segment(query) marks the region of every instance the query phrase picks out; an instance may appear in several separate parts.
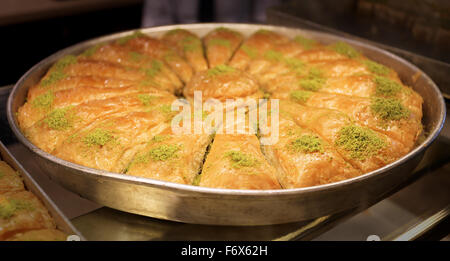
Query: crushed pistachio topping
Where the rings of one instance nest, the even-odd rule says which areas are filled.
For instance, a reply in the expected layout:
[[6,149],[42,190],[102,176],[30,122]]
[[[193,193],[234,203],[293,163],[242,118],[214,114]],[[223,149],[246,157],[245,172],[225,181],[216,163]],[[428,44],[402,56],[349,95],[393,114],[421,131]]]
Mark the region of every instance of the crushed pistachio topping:
[[318,137],[314,135],[304,135],[298,138],[297,138],[287,145],[290,150],[294,152],[314,153],[315,152],[323,152],[323,147],[322,140]]
[[367,128],[354,125],[350,125],[342,128],[338,133],[338,137],[336,141],[336,145],[342,148],[350,153],[350,157],[355,159],[362,160],[374,155],[381,149],[386,146],[386,141],[380,137],[373,131]]
[[142,61],[143,57],[143,55],[141,53],[133,51],[130,51],[129,53],[129,57],[131,61],[136,62]]
[[219,75],[235,72],[237,70],[234,68],[226,65],[220,64],[222,65],[217,65],[217,66],[213,68],[208,70],[207,73],[208,76],[213,77]]
[[290,94],[290,98],[295,101],[300,103],[304,103],[307,102],[307,101],[312,94],[313,93],[309,91],[295,90],[297,91],[292,91]]
[[4,177],[5,175],[0,169],[0,178]]
[[268,50],[264,55],[265,58],[269,60],[274,61],[281,62],[283,59],[283,54],[277,51],[272,50]]
[[284,58],[284,62],[291,70],[299,75],[301,75],[303,74],[305,70],[304,69],[305,63],[302,61],[296,58]]
[[104,45],[105,44],[97,44],[93,46],[84,51],[81,55],[86,57],[90,57],[96,53],[98,49]]
[[379,96],[390,97],[394,96],[399,93],[402,89],[402,86],[397,82],[388,78],[380,76],[375,76],[373,80],[376,86],[375,93],[375,95]]
[[284,55],[280,52],[272,50],[268,50],[264,55],[265,58],[271,61],[280,62],[284,63],[290,70],[300,75],[304,74],[304,69],[305,63],[302,61],[296,58],[288,57],[284,57]]
[[166,120],[169,120],[173,118],[177,112],[172,110],[171,105],[167,104],[160,105],[158,109],[163,113],[166,118]]
[[250,155],[243,153],[239,151],[229,151],[224,155],[230,159],[232,166],[232,167],[236,168],[247,167],[253,167],[257,165],[259,163],[257,159]]
[[133,39],[145,36],[140,30],[136,30],[138,31],[135,31],[131,34],[123,37],[117,40],[116,43],[120,45],[124,45],[129,41]]
[[[153,80],[149,79],[145,79],[141,81],[140,81],[138,85],[140,87],[152,87],[159,86],[159,84]],[[142,88],[139,90],[143,90],[143,88]]]
[[146,75],[148,77],[152,78],[154,77],[162,70],[163,64],[161,61],[153,59],[147,66],[147,67],[141,69]]
[[312,48],[317,42],[315,40],[307,38],[304,37],[299,35],[300,36],[296,36],[293,40],[307,50]]
[[258,56],[258,51],[256,49],[245,44],[244,43],[241,47],[241,49],[249,58],[254,59]]
[[158,143],[168,139],[170,137],[166,135],[155,135],[151,140],[151,142],[156,143]]
[[410,111],[404,106],[400,103],[400,101],[394,98],[378,98],[378,97],[372,99],[371,108],[373,112],[384,120],[396,120],[405,119],[409,117]]
[[97,128],[91,132],[84,137],[83,142],[88,146],[103,146],[110,142],[115,140],[115,139],[111,132],[100,128]]
[[227,48],[231,48],[231,44],[229,40],[218,38],[214,38],[216,39],[212,39],[208,41],[208,45],[212,46],[216,45],[223,46]]
[[153,100],[157,98],[157,97],[152,95],[146,94],[140,94],[137,96],[139,100],[143,103],[144,106],[149,106],[152,102]]
[[201,179],[201,174],[197,175],[196,175],[192,183],[192,185],[197,186],[199,186]]
[[201,50],[202,46],[202,44],[199,38],[194,36],[187,36],[181,40],[181,43],[183,47],[184,52],[188,52],[197,51]]
[[339,53],[348,57],[349,58],[355,58],[359,56],[360,54],[360,53],[348,44],[344,42],[338,42],[330,46],[330,48],[338,53]]
[[46,87],[51,85],[58,81],[63,79],[67,76],[64,72],[64,69],[68,66],[76,63],[77,62],[77,58],[73,55],[68,55],[62,58],[52,66],[51,71],[48,76],[44,78],[41,82],[41,86]]
[[38,108],[42,109],[47,110],[51,109],[55,97],[52,91],[47,91],[47,92],[38,96],[33,100],[32,101],[32,105],[34,108]]
[[369,71],[376,74],[380,75],[384,75],[384,76],[389,74],[390,70],[389,68],[385,66],[370,60],[364,60],[363,62],[366,66]]
[[172,112],[171,105],[165,104],[163,105],[162,105],[159,107],[160,111],[167,114]]
[[65,108],[61,108],[55,109],[44,118],[43,122],[47,124],[48,127],[52,129],[62,131],[60,130],[65,130],[72,127],[73,123],[73,114],[69,111],[73,108],[71,107],[67,107]]
[[164,144],[157,147],[151,149],[146,153],[142,155],[137,157],[134,162],[137,163],[148,163],[150,159],[151,160],[156,161],[164,161],[168,160],[177,156],[176,154],[180,149],[181,146],[175,145],[170,145]]
[[306,90],[311,91],[317,91],[322,88],[326,81],[325,77],[323,76],[323,72],[319,69],[315,67],[312,67],[306,77],[301,79],[299,82],[300,87]]
[[11,217],[18,211],[26,209],[32,209],[31,203],[27,202],[23,200],[11,199],[0,202],[0,218],[3,219],[8,219]]

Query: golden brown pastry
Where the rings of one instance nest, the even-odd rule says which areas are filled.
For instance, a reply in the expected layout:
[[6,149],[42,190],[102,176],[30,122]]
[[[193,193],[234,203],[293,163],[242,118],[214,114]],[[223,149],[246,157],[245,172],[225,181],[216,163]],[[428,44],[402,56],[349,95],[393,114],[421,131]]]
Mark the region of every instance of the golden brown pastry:
[[[357,176],[384,166],[400,158],[413,148],[422,130],[422,97],[402,82],[395,71],[366,57],[347,43],[339,42],[326,45],[300,35],[291,38],[270,30],[259,30],[246,39],[238,32],[225,28],[216,28],[200,39],[193,33],[183,29],[171,30],[157,40],[138,31],[110,43],[93,46],[78,56],[68,55],[53,65],[39,83],[29,89],[27,102],[19,109],[17,117],[20,127],[31,142],[47,152],[66,160],[90,167],[153,179],[218,188],[243,189],[271,189],[304,187],[325,184]],[[172,110],[176,95],[186,98],[182,103],[206,123],[197,125],[202,127],[199,133],[176,133],[171,127],[172,121],[180,116],[184,123],[194,119]],[[264,130],[260,124],[271,122],[272,116],[257,115],[254,106],[267,98],[280,99],[279,130],[278,136]],[[224,117],[237,112],[245,115],[237,122],[229,122]],[[209,107],[208,99],[222,102],[222,107]],[[195,103],[195,92],[201,93],[202,103]],[[209,125],[209,131],[215,131],[214,142],[205,128]],[[269,144],[264,142],[274,137],[279,139]],[[276,107],[268,110],[273,113]]]
[[141,93],[147,91],[146,93],[154,93],[160,91],[151,87],[135,86],[131,86],[119,88],[99,88],[82,86],[77,88],[59,91],[55,92],[49,91],[37,97],[33,100],[27,102],[24,106],[19,109],[19,115],[18,120],[22,128],[28,128],[38,121],[42,119],[47,115],[56,109],[60,109],[78,105],[93,100],[101,100],[125,95]]
[[247,135],[217,134],[214,138],[211,148],[206,158],[199,181],[199,186],[218,188],[235,189],[281,189],[280,185],[276,178],[274,167],[268,163],[261,151],[258,139],[255,135]]
[[227,64],[228,62],[243,40],[243,36],[238,32],[224,27],[220,27],[210,32],[203,38],[203,42],[205,46],[207,60],[208,58],[209,67],[212,68],[222,64]]
[[151,57],[164,60],[174,72],[178,75],[181,80],[185,83],[189,82],[189,81],[193,74],[193,70],[189,64],[173,50],[168,47],[162,40],[154,39],[137,31],[130,35],[124,37],[118,40],[117,43],[125,46],[135,51],[143,53]]
[[86,52],[78,57],[81,59],[87,59],[110,62],[119,64],[123,66],[127,69],[135,68],[144,73],[155,82],[155,84],[169,91],[174,92],[182,87],[182,83],[178,77],[168,67],[162,60],[152,57],[140,52],[135,51],[115,43],[98,46],[93,52]]
[[318,91],[333,94],[341,94],[349,96],[372,98],[376,97],[381,98],[397,99],[409,110],[416,115],[418,119],[422,119],[422,108],[423,98],[410,88],[404,85],[398,80],[386,77],[371,74],[353,75],[342,77],[326,77],[323,71],[315,67],[311,67],[306,75],[301,77],[294,75],[276,76],[276,78],[270,80],[263,86],[264,90],[270,93],[274,93],[279,98],[287,98],[291,92],[299,90],[306,91]]
[[123,172],[135,154],[144,147],[147,141],[160,132],[169,126],[173,113],[170,109],[170,104],[161,104],[152,107],[147,111],[134,111],[122,116],[106,116],[96,120],[95,122],[79,130],[66,139],[53,151],[54,155],[61,158],[75,163],[94,168],[99,169],[117,172]]
[[0,194],[3,194],[9,192],[15,192],[24,190],[24,186],[21,178],[19,174],[10,167],[6,162],[2,161],[0,161]]
[[248,99],[256,100],[263,97],[263,92],[260,90],[256,80],[250,75],[238,69],[225,65],[219,65],[216,67],[196,74],[193,78],[186,86],[183,91],[184,96],[189,100],[193,100],[196,91],[201,91],[203,102],[211,98],[224,102],[228,99],[236,99],[240,98],[243,100],[240,104],[245,104]]
[[251,74],[255,76],[259,79],[269,73],[274,76],[267,76],[270,78],[276,77],[285,73],[299,73],[303,72],[305,63],[303,59],[299,58],[299,54],[302,54],[315,47],[320,46],[316,41],[299,36],[297,36],[291,41],[275,45],[270,49],[267,50],[258,57],[251,61],[247,70]]
[[167,108],[175,99],[175,97],[167,93],[156,90],[148,90],[148,92],[137,93],[100,100],[93,100],[74,106],[70,106],[52,109],[43,119],[38,121],[28,128],[23,130],[28,139],[46,152],[50,153],[66,139],[80,129],[92,123],[105,117],[116,117],[123,116],[131,112],[148,111],[155,107],[160,106],[165,103]]
[[388,136],[399,141],[409,149],[413,147],[415,142],[422,130],[421,118],[401,104],[397,99],[378,97],[368,98],[327,93],[306,91],[298,90],[285,95],[282,93],[276,93],[271,97],[278,98],[282,95],[297,103],[312,107],[325,108],[337,110],[344,113],[357,122],[379,132],[383,133]]
[[245,70],[251,61],[261,56],[267,51],[273,49],[277,45],[289,42],[289,38],[275,32],[267,30],[258,30],[253,34],[242,44],[233,57],[229,63],[229,65],[238,69]]
[[136,84],[136,82],[130,80],[124,79],[109,78],[97,76],[68,76],[61,79],[48,86],[43,86],[38,84],[31,87],[29,90],[27,98],[28,101],[34,99],[38,96],[47,92],[50,90],[54,92],[59,91],[75,88],[79,86],[87,86],[99,88],[117,88],[129,86]]
[[283,188],[287,189],[312,186],[335,182],[361,175],[361,171],[355,168],[343,159],[334,147],[316,133],[299,126],[291,119],[285,115],[280,115],[279,124],[279,140],[275,144],[262,146],[265,155],[276,169],[277,178]]
[[54,64],[43,78],[39,84],[40,86],[45,88],[50,87],[64,78],[71,76],[96,76],[106,78],[111,78],[132,81],[137,84],[144,86],[150,85],[170,91],[174,90],[174,86],[170,85],[162,73],[164,68],[162,63],[157,60],[153,60],[147,67],[143,68],[124,66],[116,62],[112,62],[103,60],[94,60],[83,56],[76,57],[72,55],[67,55]]
[[46,229],[44,228],[52,229],[56,227],[47,210],[37,198],[32,193],[25,191],[20,192],[0,195],[0,240],[3,240],[17,233],[19,233],[34,229]]
[[127,169],[126,174],[178,183],[191,185],[199,172],[203,163],[204,155],[207,147],[211,140],[211,135],[205,134],[191,134],[187,135],[179,134],[174,134],[169,127],[163,132],[155,136],[148,141],[147,146],[136,154]]
[[177,52],[180,56],[185,58],[196,72],[208,69],[208,65],[205,59],[201,40],[198,36],[186,30],[182,29],[175,29],[169,31],[162,36],[161,40],[163,41],[169,46]]
[[331,144],[333,144],[337,150],[344,158],[344,159],[364,173],[377,169],[398,159],[409,151],[403,144],[383,134],[362,126],[352,121],[350,117],[343,113],[335,110],[317,108],[304,106],[284,100],[280,102],[280,114],[286,113],[288,116],[292,117],[299,126],[310,129],[317,133]]
[[68,236],[67,234],[59,230],[55,229],[40,229],[38,230],[34,230],[28,231],[21,233],[15,234],[14,236],[7,238],[7,241],[66,241]]

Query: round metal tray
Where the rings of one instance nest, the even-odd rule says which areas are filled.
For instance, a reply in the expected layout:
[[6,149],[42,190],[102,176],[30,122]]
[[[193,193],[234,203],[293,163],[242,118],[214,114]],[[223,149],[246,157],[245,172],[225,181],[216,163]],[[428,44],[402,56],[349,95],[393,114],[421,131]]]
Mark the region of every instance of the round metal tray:
[[109,172],[86,167],[62,160],[41,150],[31,143],[19,129],[15,114],[20,106],[24,104],[28,90],[32,85],[36,84],[52,64],[64,55],[81,53],[85,49],[102,42],[111,41],[132,33],[131,31],[114,34],[84,42],[60,51],[42,61],[29,70],[17,83],[11,92],[7,106],[8,121],[18,139],[33,152],[34,158],[49,176],[65,187],[86,198],[109,207],[128,212],[163,219],[189,223],[223,225],[268,225],[300,221],[333,214],[347,209],[368,206],[389,195],[414,178],[413,170],[421,160],[425,150],[439,134],[445,119],[445,103],[439,90],[430,78],[414,65],[392,54],[367,44],[328,34],[313,31],[274,26],[243,24],[212,23],[208,24],[175,25],[141,29],[142,32],[154,37],[158,37],[169,30],[183,28],[202,36],[214,28],[222,26],[231,28],[240,32],[247,36],[259,29],[273,30],[291,37],[301,34],[326,44],[338,41],[346,41],[369,58],[386,65],[397,71],[403,82],[410,86],[424,98],[423,114],[423,122],[426,138],[409,153],[400,159],[375,171],[350,179],[330,184],[304,188],[279,190],[240,190],[218,189],[179,184]]

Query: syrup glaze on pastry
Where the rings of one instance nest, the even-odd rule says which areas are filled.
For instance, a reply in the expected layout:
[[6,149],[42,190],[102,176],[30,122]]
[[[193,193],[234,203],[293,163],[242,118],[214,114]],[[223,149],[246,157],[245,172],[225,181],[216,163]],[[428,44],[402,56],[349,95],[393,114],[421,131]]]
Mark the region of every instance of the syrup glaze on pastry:
[[[411,151],[422,131],[422,97],[402,82],[395,71],[366,57],[348,44],[341,42],[325,45],[301,35],[290,37],[270,30],[258,30],[247,38],[237,31],[223,27],[212,30],[203,37],[183,29],[172,30],[155,39],[138,31],[115,41],[94,46],[77,56],[69,55],[54,64],[38,84],[30,88],[27,101],[19,110],[17,116],[20,127],[30,141],[45,151],[66,160],[89,167],[143,177],[199,186],[232,189],[276,189],[314,186],[351,178],[385,166]],[[179,96],[183,96],[192,108],[196,90],[201,92],[203,100],[211,98],[224,102],[228,99],[241,99],[240,106],[264,98],[268,105],[272,99],[279,99],[279,110],[269,110],[269,116],[257,120],[270,125],[271,113],[279,112],[278,141],[271,145],[261,144],[261,139],[268,137],[268,133],[210,133],[180,134],[172,132],[170,124],[178,112],[171,110],[171,103]],[[256,124],[248,120],[250,107],[245,110],[247,124]],[[224,107],[224,116],[230,108]],[[222,121],[215,126],[225,126]],[[206,118],[209,112],[202,112]]]

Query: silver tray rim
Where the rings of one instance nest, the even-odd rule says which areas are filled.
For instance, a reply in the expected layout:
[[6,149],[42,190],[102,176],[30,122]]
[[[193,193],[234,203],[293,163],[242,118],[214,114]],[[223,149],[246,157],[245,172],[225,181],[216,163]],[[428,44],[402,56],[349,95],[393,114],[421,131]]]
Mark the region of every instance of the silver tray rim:
[[[27,71],[14,86],[8,99],[7,108],[7,113],[8,121],[12,130],[21,143],[38,155],[57,164],[91,175],[97,176],[102,179],[106,178],[116,180],[127,183],[133,183],[137,185],[148,185],[170,190],[180,190],[188,192],[194,192],[219,196],[223,195],[232,196],[272,196],[279,195],[289,196],[298,195],[304,193],[315,192],[332,189],[368,179],[380,174],[385,173],[394,168],[405,163],[411,158],[424,151],[438,136],[444,124],[446,113],[445,101],[441,92],[434,82],[420,69],[413,64],[400,57],[389,52],[369,44],[337,35],[311,30],[283,26],[237,23],[199,23],[195,24],[182,24],[134,29],[99,37],[76,44],[61,50],[44,59]],[[22,88],[24,81],[35,71],[40,68],[49,66],[62,56],[69,54],[77,54],[86,49],[99,43],[111,41],[133,33],[138,30],[145,34],[149,34],[154,36],[170,30],[179,28],[191,30],[208,28],[211,29],[219,27],[228,27],[236,30],[243,29],[247,30],[251,28],[255,31],[260,29],[273,30],[283,33],[283,31],[290,32],[295,32],[302,35],[327,38],[333,41],[344,41],[355,47],[363,46],[376,52],[381,53],[410,67],[423,76],[429,83],[432,92],[438,96],[440,112],[437,125],[430,131],[424,141],[418,145],[407,154],[394,162],[375,170],[356,177],[337,182],[309,187],[289,189],[267,190],[248,190],[212,188],[181,184],[145,178],[131,176],[87,167],[63,160],[39,149],[26,138],[18,126],[13,109],[13,102],[19,88]]]
[[33,193],[44,205],[48,210],[56,224],[57,228],[65,232],[70,235],[77,235],[81,241],[87,241],[84,237],[71,222],[60,209],[57,205],[47,194],[38,183],[18,161],[11,153],[5,145],[0,141],[0,154],[5,154],[0,156],[0,160],[2,160],[9,164],[13,169],[19,173],[26,187],[26,191]]

